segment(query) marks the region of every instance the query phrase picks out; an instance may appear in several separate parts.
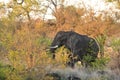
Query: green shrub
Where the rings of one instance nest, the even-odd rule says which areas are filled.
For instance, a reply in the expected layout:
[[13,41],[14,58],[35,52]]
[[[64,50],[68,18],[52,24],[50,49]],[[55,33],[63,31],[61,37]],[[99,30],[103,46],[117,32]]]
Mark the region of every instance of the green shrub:
[[[83,61],[85,64],[83,65],[89,65],[91,68],[96,69],[104,69],[105,65],[108,63],[109,59],[104,57],[98,58],[100,59],[95,59],[95,58],[89,55],[85,55],[87,56],[84,56]],[[96,61],[93,61],[94,60]]]
[[22,72],[26,67],[25,61],[26,63],[25,58],[25,52],[23,51],[19,51],[15,50],[17,51],[10,50],[8,56],[9,60],[11,64],[17,71]]
[[104,47],[105,41],[107,36],[104,34],[97,36],[96,39],[99,45],[100,49],[100,57],[104,57]]
[[0,63],[0,80],[23,80],[23,78],[18,74],[18,70],[17,72],[11,65],[4,65]]
[[3,66],[1,62],[0,64],[0,80],[5,80],[6,78],[6,74],[5,76],[4,69],[1,67]]
[[113,39],[112,38],[111,45],[115,51],[119,51],[120,49],[120,38],[116,39],[117,38]]
[[96,59],[95,62],[91,62],[92,67],[96,69],[104,69],[106,65],[109,61],[111,59],[103,57],[102,58]]
[[49,46],[51,43],[51,39],[50,39],[46,37],[40,37],[36,39],[35,44],[39,45],[40,47],[40,45],[45,46]]

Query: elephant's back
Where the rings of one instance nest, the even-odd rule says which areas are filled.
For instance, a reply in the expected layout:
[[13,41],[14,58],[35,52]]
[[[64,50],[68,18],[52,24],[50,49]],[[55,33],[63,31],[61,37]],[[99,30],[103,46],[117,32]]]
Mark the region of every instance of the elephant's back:
[[83,48],[83,49],[89,46],[88,45],[88,44],[90,40],[87,36],[80,35],[72,34],[71,37],[70,35],[68,41],[67,39],[67,44],[68,44],[72,47],[70,48],[79,49]]

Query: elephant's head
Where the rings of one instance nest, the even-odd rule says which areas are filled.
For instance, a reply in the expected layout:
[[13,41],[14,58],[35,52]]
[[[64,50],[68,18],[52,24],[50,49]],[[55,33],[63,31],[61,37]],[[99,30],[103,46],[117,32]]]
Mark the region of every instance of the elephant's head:
[[[57,48],[58,48],[65,44],[67,39],[67,33],[64,31],[59,31],[56,35],[50,47],[50,52],[54,53]],[[53,53],[53,59],[55,56]]]

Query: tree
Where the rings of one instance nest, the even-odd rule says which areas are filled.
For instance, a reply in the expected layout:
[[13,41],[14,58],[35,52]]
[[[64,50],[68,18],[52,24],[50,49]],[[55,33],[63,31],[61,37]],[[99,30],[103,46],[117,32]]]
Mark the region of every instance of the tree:
[[112,2],[116,1],[118,4],[119,6],[120,4],[120,0],[106,0],[104,1]]
[[73,28],[81,24],[82,20],[81,22],[81,15],[82,17],[85,11],[83,10],[85,9],[79,8],[77,8],[73,6],[68,6],[64,8],[64,11],[65,23],[68,24]]
[[[33,62],[33,56],[35,52],[35,50],[37,50],[35,46],[35,44],[33,44],[34,40],[36,40],[36,36],[34,35],[35,33],[32,29],[32,27],[35,17],[40,17],[44,10],[43,9],[42,7],[41,9],[41,5],[42,1],[38,0],[25,0],[19,3],[19,2],[16,1],[18,0],[10,0],[10,3],[6,4],[3,4],[2,7],[3,7],[0,11],[1,13],[1,10],[4,10],[6,14],[3,14],[7,16],[3,17],[2,16],[1,23],[5,24],[1,27],[0,25],[0,32],[1,30],[0,37],[0,46],[2,43],[2,45],[6,50],[7,52],[5,53],[13,54],[13,55],[17,53],[18,53],[18,56],[19,55],[21,55],[25,56],[26,60],[26,62],[32,61],[30,63],[30,65],[31,63],[30,68]],[[21,28],[23,29],[19,30],[17,28],[19,24],[23,27]],[[21,53],[24,52],[22,53],[24,54],[19,54],[21,51]],[[35,15],[37,14],[38,16]],[[32,48],[34,47],[35,49]],[[29,67],[29,64],[28,65]]]
[[47,0],[47,4],[48,3],[46,7],[47,7],[47,8],[52,10],[52,14],[56,19],[56,26],[61,26],[64,22],[64,14],[63,16],[64,8],[64,1],[66,0]]
[[120,8],[120,0],[105,0],[105,1],[113,3],[117,3],[113,5],[117,6],[115,11],[111,10],[115,13],[112,14],[115,14],[115,22],[118,22],[116,21],[120,22],[120,10],[119,12]]
[[[27,17],[27,18],[30,21],[32,16],[36,13],[41,13],[40,4],[42,4],[36,0],[24,0],[24,2],[20,3],[19,4],[16,2],[16,0],[13,1],[12,4],[8,4],[8,7],[14,9],[11,11],[9,16],[11,16],[14,15],[15,17],[17,17],[17,18],[21,18],[21,17]],[[33,13],[32,12],[33,12]],[[32,14],[31,14],[32,13]]]

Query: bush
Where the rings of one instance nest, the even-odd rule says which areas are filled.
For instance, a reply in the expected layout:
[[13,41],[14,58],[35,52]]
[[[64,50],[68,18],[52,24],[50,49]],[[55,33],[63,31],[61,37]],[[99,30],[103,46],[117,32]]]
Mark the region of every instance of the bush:
[[85,65],[90,67],[94,69],[104,69],[105,65],[109,62],[109,58],[104,57],[98,58],[100,59],[95,59],[95,60],[96,61],[92,62],[94,60],[93,57],[89,55],[85,56],[84,55],[83,62],[85,62]]
[[4,69],[1,67],[3,66],[1,62],[0,64],[0,80],[5,80],[6,78],[6,74],[5,76]]
[[11,65],[4,65],[0,63],[0,80],[23,80],[23,78],[18,74],[18,70],[17,72]]
[[103,58],[96,59],[94,63],[93,61],[91,64],[93,68],[98,69],[102,69],[103,70],[106,66],[106,64],[111,60],[109,58],[101,57]]
[[106,35],[104,34],[102,34],[98,36],[97,35],[96,39],[99,45],[100,49],[100,57],[104,57],[104,48],[106,37]]
[[116,38],[112,39],[111,44],[112,47],[114,51],[111,55],[111,60],[109,64],[108,65],[109,68],[116,74],[120,75],[120,38],[114,39]]
[[63,46],[62,47],[56,50],[56,59],[57,63],[60,63],[58,65],[64,66],[65,68],[65,65],[68,61],[69,60],[68,55],[69,57],[70,51],[68,49]]
[[44,36],[37,38],[35,42],[36,42],[36,44],[47,46],[49,46],[51,43],[51,39],[50,39],[46,37],[42,37]]
[[111,45],[116,52],[117,50],[120,54],[120,38],[116,38],[118,39],[113,39],[111,43]]

